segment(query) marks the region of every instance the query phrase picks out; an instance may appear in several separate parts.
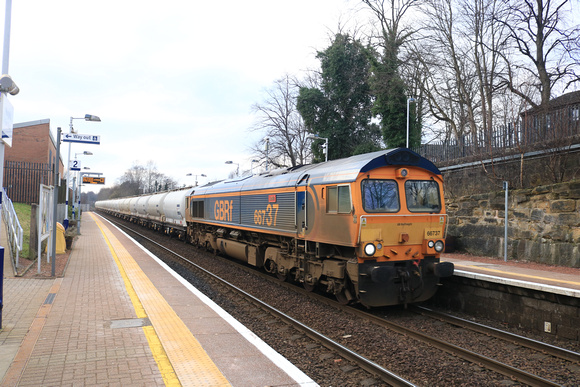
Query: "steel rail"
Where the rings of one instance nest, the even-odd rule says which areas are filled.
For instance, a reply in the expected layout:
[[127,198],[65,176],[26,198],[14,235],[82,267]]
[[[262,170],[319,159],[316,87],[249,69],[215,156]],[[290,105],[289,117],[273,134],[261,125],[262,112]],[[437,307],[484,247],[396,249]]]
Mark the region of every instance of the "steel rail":
[[[335,301],[325,296],[302,289],[263,273],[258,273],[258,275],[278,284],[286,288],[292,289],[322,302],[359,317],[368,319],[385,328],[404,335],[408,336],[437,348],[446,352],[464,359],[472,363],[480,365],[486,368],[532,386],[559,386],[559,384],[500,362],[496,360],[435,338],[376,316],[367,312],[342,305]],[[243,269],[254,272],[254,270],[241,266]]]
[[385,382],[393,386],[410,387],[417,386],[374,362],[362,356],[327,337],[296,320],[223,279],[219,277],[193,262],[187,258],[169,249],[148,237],[122,224],[108,220],[118,226],[124,228],[137,235],[144,240],[173,255],[197,270],[203,273],[224,286],[245,298],[260,308],[284,321],[296,329],[302,332],[312,339],[319,342],[325,347],[338,353],[343,357],[353,362],[366,371],[378,377]]
[[496,360],[433,337],[386,320],[363,311],[357,310],[354,312],[389,329],[404,335],[411,337],[447,352],[484,367],[502,374],[511,378],[514,378],[521,382],[526,383],[531,386],[559,386],[559,384],[500,362]]
[[535,340],[481,324],[443,313],[434,311],[428,308],[420,306],[413,306],[413,309],[417,309],[417,313],[429,316],[463,328],[475,331],[486,335],[495,337],[504,340],[513,342],[516,344],[551,355],[558,358],[577,363],[580,363],[580,353]]
[[[285,287],[294,289],[347,312],[372,321],[377,324],[395,332],[408,336],[463,359],[532,386],[559,386],[559,384],[500,362],[496,360],[438,339],[392,322],[363,311],[343,306],[327,297],[310,292],[276,279],[268,275],[252,270],[240,265],[244,269],[258,274]],[[165,250],[179,257],[218,281],[224,281],[186,258],[175,253],[156,242],[123,225],[120,225]],[[260,303],[263,303],[259,300],[233,285],[229,284],[235,290],[247,295]],[[379,370],[372,372],[361,366],[363,369],[380,376]],[[386,370],[385,376],[389,377],[390,371]],[[367,359],[370,366],[375,363]],[[395,383],[396,379],[392,382],[386,381],[390,383]],[[290,319],[294,321],[291,317],[287,316]]]

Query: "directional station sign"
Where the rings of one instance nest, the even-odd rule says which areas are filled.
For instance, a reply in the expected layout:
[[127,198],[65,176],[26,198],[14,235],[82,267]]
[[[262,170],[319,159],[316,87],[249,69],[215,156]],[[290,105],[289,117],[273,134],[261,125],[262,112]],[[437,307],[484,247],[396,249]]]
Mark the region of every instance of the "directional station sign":
[[62,135],[62,141],[65,142],[73,142],[89,144],[94,144],[99,145],[100,143],[100,136],[96,135],[84,134],[69,133],[65,133],[63,134]]

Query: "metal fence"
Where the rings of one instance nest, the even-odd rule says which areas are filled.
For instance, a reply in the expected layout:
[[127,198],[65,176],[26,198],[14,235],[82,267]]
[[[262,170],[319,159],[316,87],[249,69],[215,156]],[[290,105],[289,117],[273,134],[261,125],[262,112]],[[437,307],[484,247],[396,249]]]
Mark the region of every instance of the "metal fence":
[[437,141],[427,144],[423,144],[415,151],[435,163],[440,164],[451,164],[465,159],[480,160],[544,149],[563,149],[580,143],[580,104],[565,109],[557,110],[545,115],[539,115],[526,117],[517,122],[497,127],[484,133],[471,133],[446,141]]
[[41,184],[48,185],[53,185],[53,171],[49,163],[37,163],[12,161],[6,160],[4,168],[4,186],[8,195],[13,202],[30,204],[34,203],[38,203],[39,197],[39,190],[38,188]]
[[6,191],[2,188],[2,218],[6,226],[6,232],[10,251],[12,252],[11,256],[16,267],[18,267],[19,261],[19,255],[23,248],[23,230],[15,211],[11,199],[6,195]]

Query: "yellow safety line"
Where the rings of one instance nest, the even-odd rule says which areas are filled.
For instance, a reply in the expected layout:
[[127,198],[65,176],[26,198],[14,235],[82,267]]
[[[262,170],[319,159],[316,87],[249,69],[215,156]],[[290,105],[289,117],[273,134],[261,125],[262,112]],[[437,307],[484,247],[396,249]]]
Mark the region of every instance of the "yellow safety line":
[[479,270],[483,270],[500,273],[509,274],[514,276],[538,279],[555,282],[561,283],[565,283],[575,285],[580,285],[580,282],[569,281],[549,278],[537,276],[523,274],[504,271],[496,269],[487,268],[475,265],[457,265],[456,263],[455,267],[464,268],[474,268]]
[[[154,358],[157,364],[165,384],[169,386],[179,386],[181,385],[157,335],[151,326],[144,326],[143,330],[148,342]],[[137,318],[146,318],[147,314],[136,293],[121,263],[102,226],[102,222],[93,215],[89,213],[93,218],[101,231],[112,255],[118,267],[126,289],[129,296],[134,307]]]
[[132,257],[107,227],[94,215],[90,214],[100,228],[119,267],[130,295],[135,294],[130,298],[134,304],[136,312],[150,318],[153,327],[144,327],[145,333],[150,343],[160,343],[151,348],[156,361],[167,385],[196,385],[229,386],[230,384],[210,358],[197,340],[152,283]]

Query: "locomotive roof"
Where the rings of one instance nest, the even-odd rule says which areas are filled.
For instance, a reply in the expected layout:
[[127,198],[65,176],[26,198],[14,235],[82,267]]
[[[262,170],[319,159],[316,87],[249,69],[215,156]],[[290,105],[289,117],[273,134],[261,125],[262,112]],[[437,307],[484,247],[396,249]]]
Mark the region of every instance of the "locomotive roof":
[[422,168],[436,174],[441,174],[439,170],[433,163],[407,148],[396,148],[394,149],[384,150],[316,164],[312,164],[276,170],[258,175],[246,176],[219,182],[215,184],[197,187],[192,194],[199,195],[265,189],[288,187],[306,184],[310,185],[347,183],[355,181],[359,174],[381,167],[390,165],[405,166],[414,166]]

